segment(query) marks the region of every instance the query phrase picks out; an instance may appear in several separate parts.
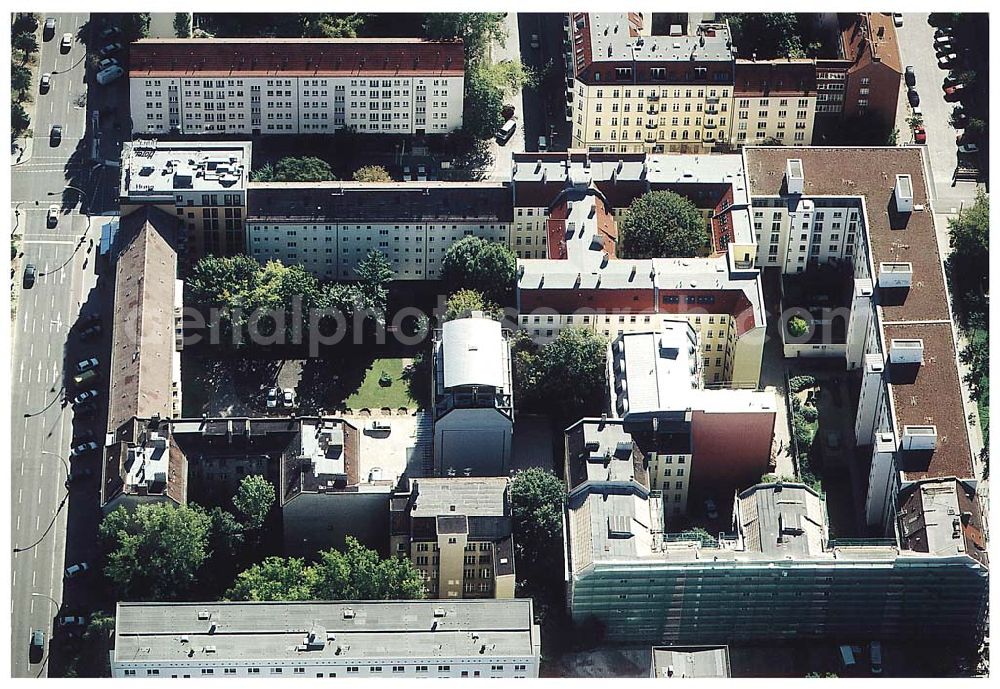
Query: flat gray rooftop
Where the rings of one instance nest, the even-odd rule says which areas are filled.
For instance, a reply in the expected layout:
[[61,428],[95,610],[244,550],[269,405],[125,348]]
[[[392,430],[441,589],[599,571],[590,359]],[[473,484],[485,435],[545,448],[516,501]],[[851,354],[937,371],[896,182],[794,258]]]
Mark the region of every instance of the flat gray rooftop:
[[592,49],[595,61],[614,61],[625,60],[648,61],[728,61],[734,59],[727,25],[716,25],[715,35],[645,36],[630,36],[628,18],[625,12],[590,13],[590,33]]
[[[210,662],[266,660],[327,660],[405,658],[451,658],[493,656],[530,657],[533,653],[532,603],[530,599],[503,600],[334,602],[166,603],[119,603],[117,610],[115,652],[116,662]],[[315,648],[305,650],[307,639],[312,632]]]
[[120,197],[127,198],[169,197],[172,203],[175,192],[241,192],[247,187],[251,158],[251,144],[247,142],[167,142],[149,139],[124,142],[121,155]]
[[673,646],[671,647],[653,647],[652,654],[653,677],[658,678],[676,677],[687,678],[713,678],[730,677],[731,673],[728,646]]
[[473,477],[452,477],[450,478],[424,478],[416,479],[417,498],[410,516],[415,517],[434,517],[451,513],[468,516],[502,516],[506,514],[505,495],[509,479],[498,477],[477,478]]

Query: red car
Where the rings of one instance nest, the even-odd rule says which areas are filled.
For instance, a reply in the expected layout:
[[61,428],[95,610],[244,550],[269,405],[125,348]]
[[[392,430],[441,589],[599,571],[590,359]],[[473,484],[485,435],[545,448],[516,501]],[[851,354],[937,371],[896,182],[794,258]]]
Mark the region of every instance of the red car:
[[920,144],[926,144],[927,138],[925,128],[922,126],[918,126],[913,128],[914,135],[914,139],[915,143]]
[[957,101],[961,96],[965,87],[965,84],[955,84],[944,89],[945,99],[947,101]]

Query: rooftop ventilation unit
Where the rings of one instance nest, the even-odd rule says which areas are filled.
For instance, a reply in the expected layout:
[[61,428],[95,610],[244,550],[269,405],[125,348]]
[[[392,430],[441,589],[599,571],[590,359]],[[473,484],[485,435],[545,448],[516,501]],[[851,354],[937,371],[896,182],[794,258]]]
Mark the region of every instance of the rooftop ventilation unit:
[[908,213],[913,211],[913,188],[911,176],[904,174],[896,175],[894,191],[894,197],[897,211],[901,213]]
[[924,343],[922,339],[909,339],[895,338],[891,339],[889,351],[889,362],[895,364],[919,364],[923,362]]
[[879,262],[878,285],[883,288],[909,288],[912,283],[913,268],[911,262]]
[[804,190],[804,173],[801,159],[788,159],[786,165],[786,186],[788,194],[802,194]]
[[932,450],[936,449],[937,439],[937,433],[936,426],[932,425],[907,425],[903,427],[902,450]]
[[351,608],[345,608],[343,611],[343,619],[347,620],[348,619],[355,619],[355,611]]

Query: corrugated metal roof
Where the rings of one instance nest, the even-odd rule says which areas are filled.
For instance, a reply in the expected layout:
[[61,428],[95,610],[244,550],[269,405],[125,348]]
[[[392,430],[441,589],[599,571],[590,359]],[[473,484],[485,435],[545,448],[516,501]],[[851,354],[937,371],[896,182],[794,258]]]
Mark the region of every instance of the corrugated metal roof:
[[503,359],[503,350],[504,344],[500,323],[491,319],[479,318],[464,318],[446,322],[442,327],[444,385],[446,389],[472,385],[491,386],[500,389],[504,388]]

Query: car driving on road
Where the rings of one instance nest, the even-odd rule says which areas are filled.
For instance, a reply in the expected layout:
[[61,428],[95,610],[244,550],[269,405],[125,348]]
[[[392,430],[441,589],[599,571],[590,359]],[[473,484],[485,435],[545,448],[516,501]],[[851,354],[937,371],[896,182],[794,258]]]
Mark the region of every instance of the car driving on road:
[[22,285],[24,289],[30,289],[35,284],[36,276],[36,267],[32,264],[29,263],[25,265],[22,281]]
[[61,141],[63,129],[61,124],[56,124],[51,127],[50,134],[50,146],[58,146]]
[[40,79],[39,87],[40,93],[45,94],[50,90],[51,82],[51,74],[45,72]]
[[49,206],[47,211],[46,220],[47,227],[51,228],[56,227],[58,223],[60,210],[58,205],[53,204]]
[[49,40],[54,36],[56,28],[56,19],[51,17],[46,18],[43,29],[43,40]]
[[62,53],[66,53],[70,51],[74,39],[72,33],[64,33],[61,40],[60,45],[60,50]]

